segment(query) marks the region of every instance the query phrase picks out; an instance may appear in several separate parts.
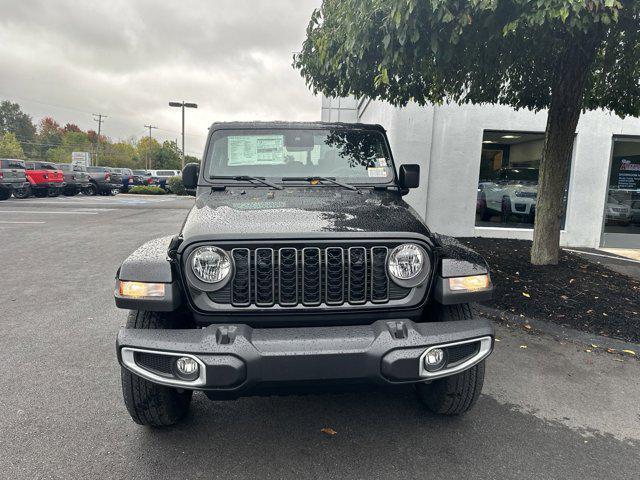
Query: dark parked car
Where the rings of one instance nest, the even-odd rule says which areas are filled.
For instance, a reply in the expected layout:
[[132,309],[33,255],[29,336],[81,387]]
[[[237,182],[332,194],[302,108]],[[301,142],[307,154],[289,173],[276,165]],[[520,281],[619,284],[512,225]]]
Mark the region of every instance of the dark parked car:
[[150,185],[153,181],[153,180],[149,172],[145,170],[133,170],[133,185]]
[[65,184],[63,191],[64,196],[73,196],[85,190],[90,184],[90,178],[86,167],[82,165],[66,163],[62,163],[57,166],[63,173]]
[[29,188],[29,184],[26,177],[24,161],[16,159],[0,159],[0,200],[6,200],[11,197],[12,193],[21,189],[25,190]]
[[88,195],[94,195],[98,194],[105,195],[116,195],[120,190],[122,186],[122,176],[112,171],[111,167],[91,166],[87,168],[90,178],[90,184],[85,188],[84,193]]
[[495,344],[492,323],[475,315],[469,303],[490,298],[493,288],[484,258],[452,239],[431,233],[420,217],[401,197],[419,185],[419,165],[395,165],[383,127],[375,125],[328,123],[213,123],[202,165],[188,164],[182,173],[185,187],[196,191],[196,202],[178,233],[147,242],[123,262],[116,275],[115,303],[118,307],[130,310],[127,326],[118,333],[116,349],[122,368],[122,384],[125,403],[135,423],[157,426],[174,424],[188,412],[193,392],[202,390],[210,399],[367,386],[415,385],[420,400],[433,412],[448,415],[461,414],[474,406],[483,386],[485,360]]
[[131,169],[125,168],[117,168],[111,167],[112,172],[120,175],[122,179],[121,191],[126,194],[130,187],[134,185],[134,175]]

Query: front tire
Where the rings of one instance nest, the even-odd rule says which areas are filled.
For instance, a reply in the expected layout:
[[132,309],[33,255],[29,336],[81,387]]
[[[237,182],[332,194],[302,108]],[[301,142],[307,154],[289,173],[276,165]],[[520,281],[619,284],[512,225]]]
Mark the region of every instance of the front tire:
[[12,191],[8,189],[0,189],[0,201],[6,200],[10,198],[12,193]]
[[29,197],[31,195],[31,191],[29,187],[24,187],[22,188],[14,189],[13,194],[14,198],[20,199],[24,199]]
[[[463,414],[468,411],[474,406],[480,395],[483,386],[485,369],[485,360],[458,374],[432,381],[431,383],[419,383],[415,385],[419,400],[433,413],[450,416]],[[453,321],[468,320],[473,318],[473,310],[471,304],[441,305],[436,303],[432,305],[431,314],[433,321]]]
[[432,412],[437,414],[450,416],[463,414],[472,408],[479,398],[483,385],[485,369],[485,364],[484,360],[472,367],[458,374],[436,380],[429,384],[420,383],[416,385],[417,394],[421,402]]
[[[189,390],[181,390],[156,384],[139,377],[121,366],[121,378],[124,401],[126,407],[132,419],[138,424],[159,427],[174,425],[187,415],[189,411],[193,392]],[[127,328],[145,329],[164,329],[187,328],[187,326],[181,323],[180,318],[174,315],[160,312],[138,311],[130,311],[127,323]]]
[[83,193],[88,196],[93,196],[97,195],[98,191],[98,190],[97,186],[93,183],[91,183],[84,189]]
[[49,189],[47,188],[38,188],[33,191],[34,196],[37,198],[44,198],[48,196],[49,194]]

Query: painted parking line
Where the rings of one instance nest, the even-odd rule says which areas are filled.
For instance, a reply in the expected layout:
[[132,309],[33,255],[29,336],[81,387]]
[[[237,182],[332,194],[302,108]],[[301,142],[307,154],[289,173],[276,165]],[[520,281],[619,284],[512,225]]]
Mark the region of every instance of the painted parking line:
[[43,221],[4,221],[0,220],[0,224],[44,224],[47,222]]
[[57,214],[78,215],[76,214],[85,215],[98,215],[100,212],[88,211],[52,211],[30,210],[0,210],[0,213],[16,213],[39,214]]

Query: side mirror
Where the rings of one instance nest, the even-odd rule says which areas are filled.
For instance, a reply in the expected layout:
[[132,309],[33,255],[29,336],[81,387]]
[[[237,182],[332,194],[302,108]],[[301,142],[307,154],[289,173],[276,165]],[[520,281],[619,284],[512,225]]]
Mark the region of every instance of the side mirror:
[[184,168],[182,174],[182,178],[184,187],[188,190],[194,190],[197,188],[200,165],[196,163],[188,163]]
[[412,188],[416,188],[419,186],[420,176],[420,166],[417,164],[407,164],[400,166],[399,175],[399,183],[401,190],[407,190]]

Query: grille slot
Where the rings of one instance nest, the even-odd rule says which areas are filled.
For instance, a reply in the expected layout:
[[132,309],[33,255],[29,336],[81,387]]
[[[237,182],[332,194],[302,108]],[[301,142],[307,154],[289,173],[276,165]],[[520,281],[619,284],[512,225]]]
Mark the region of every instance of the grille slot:
[[255,250],[255,295],[255,303],[259,306],[272,306],[274,303],[275,278],[274,273],[274,251],[269,248],[259,248]]
[[250,263],[250,253],[248,249],[242,248],[244,249],[236,249],[232,250],[232,254],[235,266],[235,275],[233,280],[232,297],[232,304],[240,306],[246,306],[250,305],[251,301]]
[[298,302],[298,254],[296,248],[283,248],[279,250],[279,304],[283,306],[295,306]]
[[336,247],[325,248],[325,290],[326,294],[325,301],[328,305],[341,305],[344,301],[344,290],[345,286],[344,275],[344,248]]
[[386,302],[389,298],[389,280],[388,280],[386,264],[388,249],[385,247],[373,247],[371,250],[371,302]]
[[282,307],[331,305],[362,305],[368,303],[381,304],[406,298],[412,289],[397,286],[388,277],[386,265],[389,249],[385,246],[354,246],[349,248],[328,246],[303,248],[287,247],[276,249],[263,247],[253,248],[236,248],[231,251],[235,266],[234,277],[223,289],[207,294],[217,304],[230,304],[235,307],[270,307],[277,305]]
[[354,304],[365,303],[367,298],[367,250],[363,247],[352,247],[348,249],[349,261],[348,275],[349,281],[348,289],[349,293],[349,302]]
[[302,251],[303,260],[302,277],[303,275],[302,286],[302,296],[303,304],[309,306],[319,305],[321,302],[321,273],[320,248],[304,248]]

